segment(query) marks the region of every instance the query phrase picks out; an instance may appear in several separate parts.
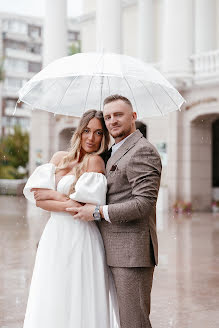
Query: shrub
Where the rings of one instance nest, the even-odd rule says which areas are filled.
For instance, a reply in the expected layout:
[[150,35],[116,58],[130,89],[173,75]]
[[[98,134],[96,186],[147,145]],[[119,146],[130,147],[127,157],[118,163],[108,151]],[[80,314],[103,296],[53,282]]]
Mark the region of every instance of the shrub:
[[29,136],[27,132],[23,132],[19,126],[15,126],[14,129],[14,133],[4,137],[0,141],[0,179],[14,179],[21,178],[27,175],[27,169],[25,173],[19,173],[19,168],[26,168],[28,162],[29,146]]

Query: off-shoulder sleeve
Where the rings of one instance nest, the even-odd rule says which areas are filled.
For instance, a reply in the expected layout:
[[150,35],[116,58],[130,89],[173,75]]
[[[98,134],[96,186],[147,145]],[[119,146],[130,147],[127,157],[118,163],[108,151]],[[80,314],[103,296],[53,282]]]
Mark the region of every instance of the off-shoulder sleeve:
[[27,182],[23,190],[23,193],[26,198],[30,201],[35,204],[36,203],[33,192],[29,191],[33,188],[35,188],[50,189],[55,190],[55,165],[51,163],[47,163],[40,166],[36,168],[27,181]]
[[84,203],[88,203],[98,205],[105,205],[106,203],[107,182],[106,178],[103,174],[94,172],[85,172],[85,173],[81,175],[77,182],[75,186],[75,192],[69,196],[71,199],[80,202]]

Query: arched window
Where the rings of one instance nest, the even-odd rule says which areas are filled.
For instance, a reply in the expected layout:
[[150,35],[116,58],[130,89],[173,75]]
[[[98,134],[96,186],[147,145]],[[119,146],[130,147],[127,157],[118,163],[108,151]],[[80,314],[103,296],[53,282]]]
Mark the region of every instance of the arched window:
[[76,128],[67,128],[63,130],[62,130],[59,135],[59,150],[61,150],[65,151],[69,149],[70,145],[70,141],[75,129]]
[[212,127],[212,179],[213,179],[212,183],[213,187],[219,187],[219,119],[217,119],[217,120],[213,122]]
[[136,129],[139,129],[141,133],[142,133],[145,138],[147,138],[147,128],[146,124],[141,121],[138,121],[137,119],[136,124]]

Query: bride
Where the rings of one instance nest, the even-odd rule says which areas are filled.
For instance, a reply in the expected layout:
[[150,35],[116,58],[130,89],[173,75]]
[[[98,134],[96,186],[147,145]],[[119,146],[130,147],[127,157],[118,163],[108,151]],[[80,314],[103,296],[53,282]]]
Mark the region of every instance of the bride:
[[107,150],[109,141],[109,135],[105,125],[101,111],[89,110],[82,117],[78,127],[71,140],[71,147],[69,152],[56,152],[49,163],[39,166],[28,179],[23,191],[26,198],[41,208],[51,212],[51,216],[44,230],[39,243],[30,289],[24,324],[23,328],[119,328],[118,308],[114,286],[111,275],[106,263],[103,242],[95,221],[87,222],[76,219],[66,211],[66,207],[81,206],[85,203],[91,203],[97,205],[105,205],[107,182],[105,176],[105,166],[100,154]]

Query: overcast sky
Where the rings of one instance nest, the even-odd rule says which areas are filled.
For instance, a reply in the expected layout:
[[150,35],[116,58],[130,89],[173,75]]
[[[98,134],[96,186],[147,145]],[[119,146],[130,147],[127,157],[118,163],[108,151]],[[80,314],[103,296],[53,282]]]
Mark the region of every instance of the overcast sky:
[[[46,0],[0,0],[0,12],[10,12],[18,14],[25,15],[30,16],[28,15],[37,16],[44,16],[44,4]],[[82,12],[82,1],[84,0],[67,0],[68,6],[68,16],[74,17],[80,15]]]

